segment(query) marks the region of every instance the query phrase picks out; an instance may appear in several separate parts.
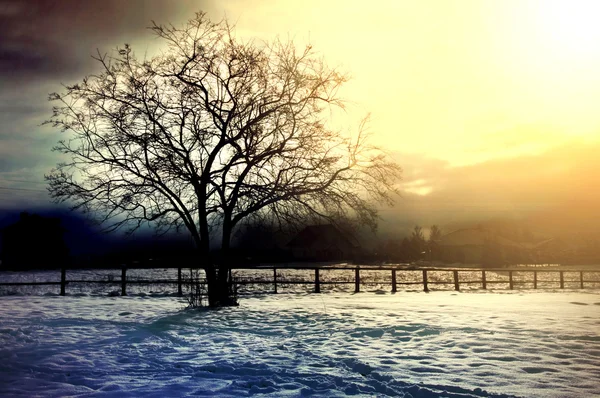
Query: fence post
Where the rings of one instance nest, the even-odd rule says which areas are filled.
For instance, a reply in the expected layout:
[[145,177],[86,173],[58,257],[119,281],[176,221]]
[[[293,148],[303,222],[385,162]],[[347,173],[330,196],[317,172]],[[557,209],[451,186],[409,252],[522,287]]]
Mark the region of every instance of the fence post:
[[537,271],[534,271],[534,289],[537,289]]
[[392,271],[392,276],[391,274],[392,280],[392,293],[396,293],[397,291],[396,271],[394,268]]
[[486,272],[485,270],[482,270],[482,287],[485,291],[487,289]]
[[121,278],[121,296],[125,296],[127,295],[126,290],[126,274],[127,270],[124,266],[122,269]]
[[455,290],[458,291],[460,290],[459,285],[458,271],[454,270],[456,271],[453,271],[454,282]]
[[512,290],[513,290],[513,271],[509,271],[509,289]]
[[355,293],[359,293],[360,291],[360,271],[358,267],[355,270]]
[[180,266],[178,269],[178,295],[181,296],[182,296],[182,269]]
[[277,284],[277,269],[275,268],[273,269],[274,285],[274,294],[276,294],[278,293]]
[[321,292],[320,287],[319,270],[318,268],[315,268],[315,293],[319,293]]
[[66,270],[67,269],[63,268],[61,270],[61,281],[60,294],[61,296],[65,296],[66,284]]
[[423,275],[423,284],[424,290],[425,292],[429,292],[428,285],[428,281],[427,270],[424,270],[422,271]]
[[580,274],[580,288],[583,289],[584,287],[584,278],[583,271],[581,271]]
[[561,271],[559,272],[560,276],[560,288],[563,289],[564,289],[564,278],[563,271]]

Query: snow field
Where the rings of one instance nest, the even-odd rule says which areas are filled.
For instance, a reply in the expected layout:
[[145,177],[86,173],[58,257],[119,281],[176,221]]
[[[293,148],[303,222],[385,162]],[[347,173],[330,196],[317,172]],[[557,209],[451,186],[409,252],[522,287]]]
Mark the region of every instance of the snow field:
[[15,296],[0,298],[0,397],[68,396],[124,397],[131,396],[267,396],[274,397],[319,396],[482,397],[490,396],[573,397],[600,395],[600,387],[597,382],[600,372],[600,295],[590,290],[581,292],[431,293],[402,292],[393,295],[388,293],[279,294],[243,298],[240,307],[212,311],[184,310],[182,300],[173,297]]

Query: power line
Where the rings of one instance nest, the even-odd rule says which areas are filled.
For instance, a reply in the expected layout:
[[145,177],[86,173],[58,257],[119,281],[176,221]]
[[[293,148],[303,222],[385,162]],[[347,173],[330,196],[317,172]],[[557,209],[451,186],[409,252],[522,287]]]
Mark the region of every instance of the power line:
[[0,191],[0,206],[11,205],[27,205],[31,203],[38,203],[43,204],[50,203],[51,199],[41,193],[30,193],[26,196],[24,193],[20,195],[16,193],[12,193],[12,195],[6,191]]
[[0,190],[18,191],[22,191],[41,192],[48,192],[45,190],[38,189],[22,188],[18,188],[10,187],[0,186]]
[[9,197],[13,198],[20,197],[39,197],[48,196],[48,192],[38,191],[22,191],[4,190],[0,189],[0,197]]
[[4,178],[0,178],[0,181],[5,182],[14,182],[32,184],[46,184],[46,182],[38,181],[23,180],[15,179]]

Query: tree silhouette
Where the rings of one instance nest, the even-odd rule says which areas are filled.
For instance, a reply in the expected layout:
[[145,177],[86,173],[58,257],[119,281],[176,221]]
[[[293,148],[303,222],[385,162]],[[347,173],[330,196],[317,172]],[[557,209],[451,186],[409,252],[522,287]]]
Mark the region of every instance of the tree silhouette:
[[442,239],[442,230],[436,225],[432,225],[429,236],[429,242],[436,242]]
[[414,228],[411,235],[410,240],[413,250],[416,255],[415,259],[419,259],[423,256],[423,252],[426,247],[426,241],[421,227],[417,225]]
[[214,24],[202,12],[183,27],[153,25],[152,31],[167,44],[162,54],[150,59],[138,59],[127,44],[113,57],[98,53],[97,60],[102,68],[101,72],[85,77],[81,83],[65,87],[64,93],[49,96],[57,104],[48,123],[70,134],[55,147],[71,160],[61,164],[47,176],[52,197],[58,202],[67,202],[98,217],[108,230],[123,228],[130,232],[147,223],[154,225],[159,232],[186,229],[197,246],[198,266],[206,271],[209,306],[235,305],[228,288],[229,265],[226,260],[216,264],[209,251],[211,239],[218,239],[224,252],[229,250],[232,232],[243,219],[255,217],[269,218],[284,223],[309,217],[354,218],[374,228],[377,220],[376,203],[392,203],[399,167],[368,142],[365,123],[361,124],[354,138],[326,126],[330,110],[344,106],[336,92],[348,78],[327,65],[310,47],[298,52],[291,42],[258,43],[238,41],[226,20]]
[[430,229],[429,239],[427,243],[429,260],[438,260],[441,254],[439,248],[438,244],[443,236],[442,231],[437,225],[432,225]]

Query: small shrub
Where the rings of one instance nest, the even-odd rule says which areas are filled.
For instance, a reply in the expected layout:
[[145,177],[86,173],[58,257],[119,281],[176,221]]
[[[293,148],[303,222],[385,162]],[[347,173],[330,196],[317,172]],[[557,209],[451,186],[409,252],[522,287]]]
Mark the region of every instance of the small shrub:
[[183,276],[183,282],[185,289],[190,293],[186,296],[188,308],[198,308],[203,306],[208,303],[207,298],[207,294],[206,283],[203,272],[198,269],[190,269],[190,273],[189,276]]

